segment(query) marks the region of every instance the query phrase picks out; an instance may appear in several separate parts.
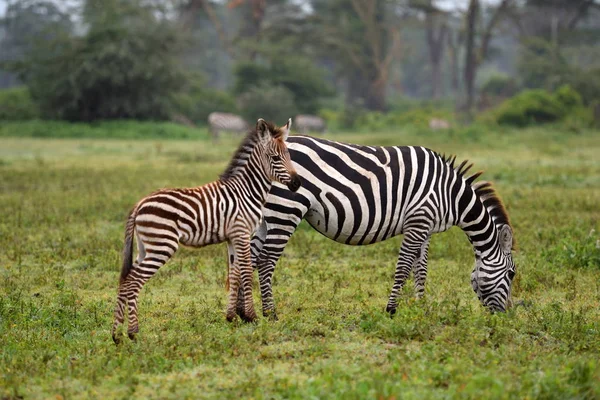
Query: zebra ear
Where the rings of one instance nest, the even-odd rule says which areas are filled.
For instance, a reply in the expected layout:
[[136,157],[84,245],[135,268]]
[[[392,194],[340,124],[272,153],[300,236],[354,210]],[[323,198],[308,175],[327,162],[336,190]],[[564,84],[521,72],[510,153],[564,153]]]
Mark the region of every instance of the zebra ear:
[[292,123],[292,119],[290,118],[289,118],[286,124],[282,127],[280,129],[282,133],[282,139],[285,141],[287,141],[291,127]]
[[260,117],[257,121],[256,128],[257,133],[260,138],[265,141],[269,139],[270,139],[270,134],[269,129],[265,120],[261,118]]
[[503,252],[507,253],[511,251],[513,246],[513,235],[512,230],[509,225],[503,224],[499,231],[499,240],[501,248]]

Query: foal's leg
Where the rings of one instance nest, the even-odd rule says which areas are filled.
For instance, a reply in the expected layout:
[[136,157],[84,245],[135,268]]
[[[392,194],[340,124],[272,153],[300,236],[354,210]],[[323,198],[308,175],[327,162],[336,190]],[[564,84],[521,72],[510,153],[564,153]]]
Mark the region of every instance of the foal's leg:
[[[127,297],[126,293],[123,289],[123,282],[120,281],[117,296],[117,301],[115,310],[114,315],[114,321],[112,329],[112,335],[114,342],[119,344],[120,340],[117,336],[117,330],[120,325],[123,324],[125,316],[125,310],[127,301]],[[138,254],[136,259],[133,263],[132,270],[138,267],[145,257],[146,253],[144,246],[141,240],[137,237]]]
[[243,311],[240,315],[245,321],[249,322],[254,321],[257,317],[254,307],[252,295],[252,277],[253,271],[251,262],[250,239],[250,234],[244,234],[231,239],[230,242],[235,254],[234,259],[236,263],[236,267],[231,270],[236,271],[237,276],[232,277],[238,281],[233,285],[230,278],[230,299],[227,311],[227,319],[232,320],[235,315],[238,296],[238,290],[240,285],[243,293],[244,303],[244,307]]
[[128,335],[130,339],[134,339],[139,330],[137,302],[141,290],[143,286],[158,270],[163,265],[168,261],[175,252],[178,246],[171,242],[165,243],[153,241],[148,241],[143,243],[146,253],[142,261],[133,265],[132,269],[125,279],[121,283],[119,289],[119,298],[123,298],[127,300],[128,308]]

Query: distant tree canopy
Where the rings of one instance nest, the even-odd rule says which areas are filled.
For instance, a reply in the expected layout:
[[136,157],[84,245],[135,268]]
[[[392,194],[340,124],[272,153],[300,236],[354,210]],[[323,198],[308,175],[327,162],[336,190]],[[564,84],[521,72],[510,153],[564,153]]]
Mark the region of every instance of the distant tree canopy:
[[256,86],[280,86],[288,90],[298,111],[305,113],[316,113],[319,108],[319,99],[326,96],[332,96],[333,92],[324,79],[323,71],[318,68],[308,60],[298,58],[292,59],[285,58],[281,60],[274,60],[267,64],[260,64],[253,62],[245,62],[238,64],[235,70],[235,84],[233,90],[235,94],[240,95],[250,91]]
[[[116,118],[159,119],[168,117],[174,94],[184,85],[185,77],[177,58],[181,40],[169,21],[157,19],[149,8],[130,1],[111,0],[102,2],[101,11],[84,12],[84,21],[88,28],[84,36],[64,35],[34,45],[34,49],[13,67],[28,86],[34,99],[38,102],[44,117],[87,121]],[[85,11],[96,6],[97,1],[88,1]]]
[[11,0],[0,23],[0,89],[24,82],[29,92],[12,93],[5,98],[19,98],[36,109],[23,114],[82,121],[118,118],[157,119],[173,118],[202,123],[211,111],[238,112],[255,121],[258,115],[287,116],[294,113],[336,113],[347,127],[360,113],[397,111],[406,97],[426,99],[471,113],[492,106],[524,89],[554,90],[566,84],[581,94],[585,106],[593,105],[600,96],[600,47],[597,40],[600,30],[600,0],[469,0],[460,4],[439,0],[71,0]]

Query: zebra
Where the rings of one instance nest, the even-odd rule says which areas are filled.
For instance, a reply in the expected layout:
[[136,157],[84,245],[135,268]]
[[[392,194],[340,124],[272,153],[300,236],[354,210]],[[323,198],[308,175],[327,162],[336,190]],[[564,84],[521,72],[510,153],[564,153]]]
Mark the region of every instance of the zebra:
[[[493,311],[503,311],[511,304],[510,291],[516,268],[512,258],[513,236],[512,226],[502,202],[488,181],[476,181],[482,172],[466,175],[472,165],[465,161],[455,166],[456,157],[445,157],[427,148],[410,146],[380,147],[347,144],[304,136],[289,137],[288,147],[294,166],[303,179],[303,187],[296,194],[285,191],[277,183],[273,186],[263,209],[263,219],[252,241],[253,264],[258,270],[264,315],[276,318],[272,292],[272,278],[275,265],[294,231],[303,219],[324,236],[341,243],[352,245],[365,245],[380,242],[400,234],[404,234],[396,266],[393,285],[386,309],[392,315],[396,312],[398,296],[412,269],[414,271],[416,298],[423,297],[427,273],[428,251],[431,235],[458,225],[465,232],[474,248],[476,262],[471,277],[471,285],[483,305]],[[244,312],[238,307],[238,313]]]
[[[250,239],[261,218],[261,209],[274,180],[296,192],[302,182],[293,167],[285,142],[291,126],[291,118],[284,127],[279,128],[269,122],[259,119],[254,130],[248,133],[230,162],[228,167],[218,180],[199,187],[178,189],[163,189],[141,199],[130,213],[126,224],[123,259],[112,331],[113,340],[118,344],[117,329],[124,321],[125,304],[128,304],[129,318],[128,335],[133,340],[138,331],[137,300],[142,287],[172,256],[180,245],[198,247],[227,241],[229,269],[228,275],[229,301],[226,317],[230,322],[236,315],[235,309],[241,275],[241,287],[245,298],[244,317],[248,322],[256,318],[252,299],[252,275]],[[132,262],[134,233],[137,240],[138,253],[136,261]]]
[[297,115],[294,119],[296,130],[302,134],[306,134],[312,132],[325,133],[326,129],[326,124],[323,118],[313,115],[304,115],[300,114],[302,115]]
[[213,138],[218,138],[221,131],[237,133],[245,133],[248,129],[248,125],[244,119],[241,116],[229,113],[213,112],[208,115],[208,120],[209,130]]

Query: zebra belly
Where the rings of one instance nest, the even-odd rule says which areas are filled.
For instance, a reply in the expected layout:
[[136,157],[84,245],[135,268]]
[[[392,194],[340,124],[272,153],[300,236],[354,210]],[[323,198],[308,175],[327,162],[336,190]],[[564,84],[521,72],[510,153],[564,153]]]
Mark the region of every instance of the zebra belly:
[[337,242],[352,245],[365,245],[375,243],[396,235],[402,232],[394,232],[385,236],[384,235],[388,230],[388,224],[380,224],[380,221],[376,221],[370,228],[362,221],[357,219],[359,218],[353,210],[348,199],[344,200],[325,193],[326,201],[318,202],[313,197],[312,206],[308,211],[305,216],[306,221],[317,231],[327,237]]

